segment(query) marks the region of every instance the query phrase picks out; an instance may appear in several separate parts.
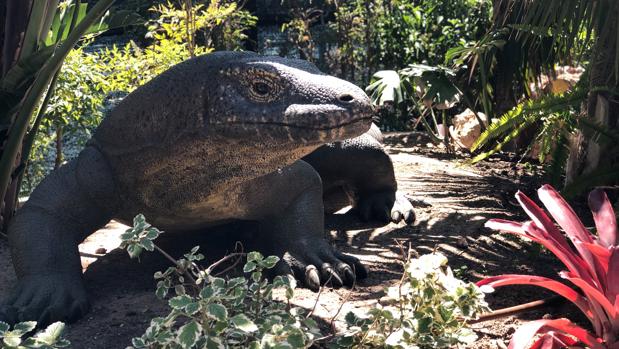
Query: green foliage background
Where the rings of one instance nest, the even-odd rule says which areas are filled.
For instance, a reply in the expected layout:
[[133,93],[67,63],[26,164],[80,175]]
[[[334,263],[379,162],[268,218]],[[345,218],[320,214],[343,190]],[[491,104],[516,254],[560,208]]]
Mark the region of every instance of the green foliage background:
[[[151,8],[155,18],[146,22],[147,36],[152,43],[142,48],[134,40],[120,47],[116,45],[97,50],[89,49],[92,40],[86,41],[68,54],[57,82],[35,141],[21,190],[21,195],[28,195],[53,168],[63,162],[76,156],[101,120],[105,113],[104,99],[109,93],[118,91],[131,92],[170,67],[195,55],[205,54],[214,50],[214,46],[221,42],[226,42],[223,48],[231,50],[240,49],[242,42],[246,37],[245,31],[256,24],[256,18],[246,11],[239,9],[235,1],[211,1],[208,6],[200,4],[191,7],[194,23],[192,40],[187,39],[187,11],[174,3],[158,5]],[[56,153],[60,148],[61,154]]]

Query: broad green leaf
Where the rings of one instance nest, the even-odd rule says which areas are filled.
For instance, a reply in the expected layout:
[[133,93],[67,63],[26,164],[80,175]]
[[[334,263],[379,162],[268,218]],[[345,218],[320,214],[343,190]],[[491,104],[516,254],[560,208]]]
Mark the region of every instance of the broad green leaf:
[[198,302],[192,302],[185,307],[185,312],[189,315],[193,315],[199,311],[200,309],[200,303]]
[[52,345],[59,339],[63,332],[65,328],[65,324],[61,322],[56,322],[49,325],[45,330],[38,333],[34,336],[35,339],[48,345]]
[[258,330],[258,328],[254,322],[245,315],[243,314],[238,314],[236,315],[230,319],[234,326],[239,329],[247,333],[249,333],[254,332]]
[[14,326],[13,331],[22,333],[26,333],[32,331],[36,326],[36,321],[25,321],[27,322],[22,322],[18,323]]
[[256,264],[255,262],[248,262],[244,265],[243,270],[246,274],[247,273],[251,272],[255,270],[257,265]]
[[137,348],[142,348],[146,346],[143,339],[138,337],[132,339],[132,345]]
[[218,320],[223,321],[227,319],[228,313],[226,307],[220,304],[209,304],[206,309],[206,314]]
[[254,251],[247,253],[247,262],[250,262],[259,261],[263,259],[263,255],[261,253]]
[[15,347],[19,346],[22,342],[20,335],[17,335],[11,332],[6,332],[3,338],[3,342],[6,346],[11,347]]
[[140,246],[149,251],[154,251],[154,244],[151,240],[147,239],[142,239],[140,242]]
[[225,349],[226,347],[223,342],[221,338],[218,338],[213,336],[209,336],[207,339],[206,344],[206,348],[209,349]]
[[296,332],[291,334],[287,337],[287,342],[291,345],[296,348],[305,348],[306,346],[305,340],[304,336],[300,333]]
[[174,309],[181,310],[183,309],[192,302],[192,298],[186,295],[181,295],[171,298],[168,303],[169,303],[170,308],[171,307]]
[[152,227],[148,229],[146,234],[145,237],[150,240],[154,240],[155,239],[159,236],[160,232],[159,230],[153,227]]
[[201,327],[199,325],[196,321],[191,321],[179,328],[178,335],[178,341],[182,348],[190,348],[196,343],[201,331]]
[[127,251],[131,258],[136,258],[140,255],[143,250],[143,249],[141,246],[137,245],[131,245],[127,246]]
[[269,256],[262,261],[262,266],[267,269],[270,269],[274,267],[280,259],[279,257],[275,256]]

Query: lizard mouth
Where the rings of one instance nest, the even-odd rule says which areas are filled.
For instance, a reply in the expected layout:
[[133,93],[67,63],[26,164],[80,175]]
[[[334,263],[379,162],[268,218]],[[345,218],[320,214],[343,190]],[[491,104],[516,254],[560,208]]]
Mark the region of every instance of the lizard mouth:
[[283,142],[326,143],[352,138],[361,135],[369,129],[372,121],[373,111],[369,104],[361,103],[344,107],[337,105],[311,105],[295,104],[287,106],[283,113],[267,114],[263,113],[259,116],[249,115],[244,118],[236,117],[211,121],[211,125],[216,126],[219,131],[236,138],[248,139],[249,135],[257,135],[264,137],[281,140]]
[[296,123],[286,122],[264,121],[231,121],[224,123],[216,123],[221,125],[223,124],[232,125],[230,124],[239,125],[265,125],[270,126],[290,128],[311,130],[322,131],[327,131],[345,127],[348,126],[363,123],[367,123],[369,124],[372,120],[372,116],[356,118],[352,120],[345,121],[338,124],[332,125],[305,125]]

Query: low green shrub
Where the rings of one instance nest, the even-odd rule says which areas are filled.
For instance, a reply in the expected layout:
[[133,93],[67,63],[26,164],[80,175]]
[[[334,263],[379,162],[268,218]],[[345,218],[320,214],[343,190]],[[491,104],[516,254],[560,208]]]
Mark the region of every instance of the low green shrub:
[[174,264],[165,271],[154,273],[157,284],[156,295],[162,299],[167,298],[170,311],[167,316],[154,318],[144,334],[132,340],[133,348],[244,348],[261,349],[308,348],[316,343],[331,348],[445,348],[474,341],[476,337],[465,322],[488,310],[483,293],[473,283],[466,283],[454,277],[445,256],[436,253],[409,260],[403,265],[405,270],[400,283],[388,289],[389,304],[380,305],[360,315],[352,312],[346,315],[346,331],[325,336],[305,309],[291,305],[296,281],[291,277],[276,276],[271,282],[264,275],[279,262],[276,256],[263,257],[259,252],[249,252],[242,272],[250,276],[225,279],[212,274],[214,267],[241,254],[233,254],[205,269],[196,264],[205,257],[198,253],[199,247],[195,247],[177,261],[153,242],[162,232],[146,222],[142,214],[134,218],[133,226],[123,234],[121,247],[127,250],[131,258],[137,258],[144,250],[160,252]]
[[[279,260],[276,256],[263,257],[259,252],[251,252],[247,254],[247,261],[242,270],[251,277],[237,277],[228,280],[213,276],[210,269],[201,269],[196,263],[205,257],[197,252],[199,247],[195,247],[164,272],[157,272],[154,276],[158,281],[156,295],[161,298],[168,297],[170,312],[167,316],[154,318],[143,336],[132,339],[133,348],[265,348],[309,348],[320,335],[316,322],[306,316],[307,311],[298,307],[291,306],[290,301],[294,294],[295,281],[290,277],[277,276],[271,282],[265,278],[265,272],[274,267]],[[138,257],[143,250],[152,251],[159,248],[152,242],[161,232],[147,223],[141,214],[134,219],[134,226],[122,236],[123,246],[132,258]],[[275,301],[274,294],[275,289],[283,289],[286,302]]]
[[456,278],[447,264],[447,258],[438,252],[410,260],[405,265],[405,270],[399,285],[388,288],[388,296],[390,300],[388,305],[379,305],[361,317],[350,311],[346,316],[348,330],[335,341],[333,348],[452,348],[459,344],[469,344],[476,340],[476,335],[467,325],[465,320],[472,319],[481,313],[489,310],[484,298],[484,294],[474,283],[466,283]]

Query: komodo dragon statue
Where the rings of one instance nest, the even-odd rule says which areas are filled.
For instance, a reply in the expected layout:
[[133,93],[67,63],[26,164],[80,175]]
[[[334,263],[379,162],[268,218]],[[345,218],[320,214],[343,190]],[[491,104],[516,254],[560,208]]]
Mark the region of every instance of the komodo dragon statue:
[[293,274],[307,287],[316,290],[329,279],[331,286],[351,285],[355,278],[365,278],[367,271],[357,258],[335,251],[324,238],[324,216],[323,189],[326,198],[342,191],[353,195],[357,209],[363,218],[411,222],[415,217],[410,203],[397,194],[392,162],[377,141],[381,133],[372,124],[373,107],[364,92],[352,84],[320,72],[314,65],[305,61],[263,56],[246,52],[217,52],[188,60],[173,67],[125,97],[104,119],[78,157],[48,175],[16,214],[8,230],[10,248],[18,280],[15,290],[0,309],[0,316],[9,321],[37,320],[41,323],[75,320],[88,312],[89,304],[82,278],[78,244],[113,219],[128,223],[137,213],[143,213],[153,225],[167,231],[193,231],[240,220],[257,222],[258,240],[263,242],[262,253],[284,257],[275,268],[276,274]]

